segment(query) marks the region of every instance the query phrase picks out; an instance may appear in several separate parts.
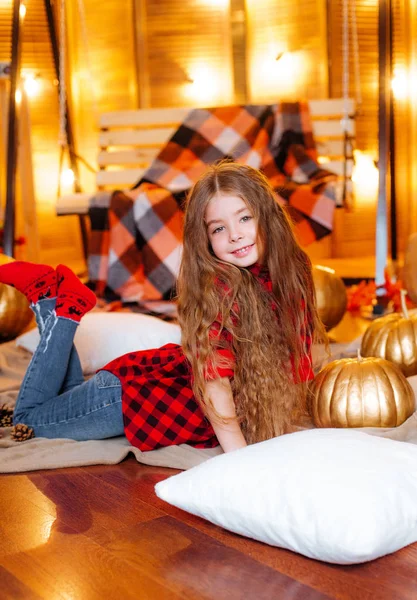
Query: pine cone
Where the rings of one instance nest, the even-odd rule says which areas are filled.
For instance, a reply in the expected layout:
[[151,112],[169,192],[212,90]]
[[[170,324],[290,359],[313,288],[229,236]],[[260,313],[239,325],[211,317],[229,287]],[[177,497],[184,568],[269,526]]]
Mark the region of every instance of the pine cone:
[[24,424],[20,423],[15,425],[12,429],[11,434],[11,439],[17,442],[25,441],[34,437],[34,433],[33,429]]
[[0,407],[0,427],[8,427],[12,426],[13,422],[13,410],[6,406],[7,405],[3,405],[1,406]]

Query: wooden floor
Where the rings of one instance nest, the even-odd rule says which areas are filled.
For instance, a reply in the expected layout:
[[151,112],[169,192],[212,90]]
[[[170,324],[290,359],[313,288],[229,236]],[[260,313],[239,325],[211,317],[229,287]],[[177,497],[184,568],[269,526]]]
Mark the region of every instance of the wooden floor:
[[140,465],[132,457],[118,465],[86,467],[0,476],[1,537],[0,546],[0,599],[5,600],[59,599],[74,600],[163,600],[167,599],[230,600],[270,600],[275,599],[308,600],[331,598],[363,600],[378,599],[417,599],[417,544],[368,564],[345,567],[324,564],[235,535],[163,503],[154,494],[154,484],[176,471]]

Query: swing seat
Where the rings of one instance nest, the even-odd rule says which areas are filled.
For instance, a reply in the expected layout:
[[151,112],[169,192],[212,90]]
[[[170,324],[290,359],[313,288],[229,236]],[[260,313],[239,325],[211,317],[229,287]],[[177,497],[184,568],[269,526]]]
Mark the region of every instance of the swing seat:
[[[173,134],[191,109],[187,108],[157,108],[103,113],[100,118],[100,129],[98,143],[99,149],[97,160],[99,167],[96,177],[97,190],[125,189],[134,185],[142,176],[160,150]],[[338,175],[337,193],[337,204],[342,205],[344,184],[350,188],[353,163],[352,157],[345,158],[345,135],[342,124],[342,117],[345,111],[345,101],[340,99],[309,100],[309,106],[314,136],[319,156],[319,161],[322,167]],[[57,215],[88,214],[89,201],[94,192],[68,194],[58,198],[56,208]],[[347,124],[349,140],[355,141],[354,100],[348,100],[349,118]]]

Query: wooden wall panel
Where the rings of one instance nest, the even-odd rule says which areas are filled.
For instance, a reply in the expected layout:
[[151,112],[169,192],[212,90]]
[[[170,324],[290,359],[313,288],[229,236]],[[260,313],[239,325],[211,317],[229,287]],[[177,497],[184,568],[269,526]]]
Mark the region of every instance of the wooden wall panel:
[[[413,29],[413,16],[417,7],[415,0],[393,0],[393,61],[394,75],[399,75],[403,82],[403,94],[395,100],[396,150],[397,214],[398,247],[401,254],[410,232],[417,230],[417,223],[410,220],[410,214],[417,215],[417,208],[412,183],[416,167],[417,156],[413,150],[414,146],[411,123],[415,122],[415,103],[412,98],[410,85],[413,80],[413,71],[412,64],[416,63],[415,49],[415,16]],[[378,157],[378,2],[366,0],[356,0],[359,46],[360,70],[362,104],[357,117],[357,148],[370,154],[376,161]],[[335,233],[336,241],[334,246],[337,256],[359,256],[364,252],[369,255],[375,252],[375,228],[376,198],[372,208],[359,194],[356,199],[353,214],[339,215]],[[342,36],[343,32],[342,13],[342,0],[332,0],[329,4],[329,26],[330,92],[333,97],[339,97],[342,92]],[[357,92],[355,88],[353,52],[351,48],[350,57],[350,95],[355,97]],[[359,242],[357,246],[351,241],[355,239]]]
[[[43,0],[27,0],[26,4],[27,10],[22,29],[22,74],[38,74],[39,92],[30,99],[31,129],[31,139],[33,151],[35,190],[37,201],[38,222],[40,231],[41,260],[53,262],[57,247],[61,248],[69,260],[79,255],[80,251],[79,233],[75,219],[59,220],[54,216],[58,177],[58,153],[57,149],[58,131],[58,103],[54,69]],[[0,62],[9,62],[11,58],[11,34],[12,2],[0,2]],[[16,234],[20,235],[24,232],[18,230]]]
[[[247,0],[248,80],[249,97],[252,102],[273,102],[281,98],[296,100],[303,98],[326,98],[328,91],[326,26],[326,5],[324,0]],[[283,56],[277,62],[276,57],[284,52]]]
[[230,0],[231,42],[232,40],[233,65],[234,87],[234,96],[236,104],[244,104],[248,102],[247,61],[247,25],[246,4],[245,0]]
[[[356,147],[362,151],[370,154],[377,161],[378,145],[377,127],[378,111],[378,3],[366,0],[356,0],[360,73],[360,94],[362,101],[356,119]],[[358,196],[354,200],[352,213],[338,208],[334,235],[334,256],[341,257],[373,255],[375,250],[376,197],[371,205]],[[330,70],[330,94],[334,97],[341,97],[343,93],[343,29],[342,0],[329,1],[329,46]],[[350,36],[349,67],[349,95],[358,101],[359,97],[355,79],[353,43]],[[352,23],[350,14],[349,27]],[[352,28],[348,34],[352,36]]]
[[[104,3],[99,0],[83,0],[85,21],[79,11],[77,2],[67,2],[68,38],[68,60],[70,67],[70,78],[69,85],[71,96],[71,109],[78,152],[95,168],[98,148],[98,118],[100,114],[107,111],[133,109],[138,107],[138,92],[136,82],[136,72],[133,9],[132,0],[108,0]],[[82,186],[85,191],[95,191],[95,176],[79,163]]]
[[146,18],[146,43],[149,90],[149,102],[151,107],[180,106],[211,106],[234,103],[233,86],[232,49],[230,27],[229,1],[211,2],[207,0],[184,0],[180,3],[176,0],[148,0],[142,4],[142,18]]
[[[378,87],[378,2],[366,0],[355,0],[357,18],[360,71],[360,90],[362,101],[357,117],[357,145],[361,150],[373,152],[376,158],[377,150]],[[330,93],[332,97],[341,97],[343,92],[342,84],[343,78],[343,17],[342,12],[343,0],[332,0],[329,4],[329,46],[330,70]],[[349,60],[349,96],[357,98],[357,92],[354,74],[354,54],[352,44],[352,39],[350,39]],[[352,25],[351,14],[348,25]],[[352,36],[351,29],[348,34]]]

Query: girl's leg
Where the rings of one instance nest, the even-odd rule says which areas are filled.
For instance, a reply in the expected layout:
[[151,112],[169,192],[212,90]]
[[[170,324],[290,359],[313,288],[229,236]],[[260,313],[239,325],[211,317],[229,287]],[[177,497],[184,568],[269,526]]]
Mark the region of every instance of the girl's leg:
[[58,318],[54,310],[47,319],[37,348],[28,367],[20,389],[15,409],[15,420],[21,421],[21,415],[34,408],[43,404],[46,399],[58,396],[65,378],[73,343],[73,338],[77,327],[77,323],[68,319]]
[[[33,356],[21,387],[15,410],[14,423],[23,422],[34,429],[36,435],[48,437],[67,437],[75,439],[99,439],[123,434],[123,422],[121,406],[121,386],[119,380],[112,373],[101,372],[90,380],[74,387],[63,394],[60,394],[67,372],[73,345],[73,339],[79,319],[95,305],[95,295],[79,281],[77,277],[66,267],[60,266],[56,272],[61,279],[55,311],[47,316],[41,336],[40,342]],[[19,265],[21,279],[17,283],[22,287],[22,278],[26,278],[24,283],[27,289],[28,271],[32,273],[34,265]],[[2,275],[0,267],[0,280],[14,284],[11,270]],[[37,303],[36,295],[31,301]],[[43,293],[41,303],[46,298]],[[11,281],[5,281],[6,275]],[[35,287],[29,282],[31,289]]]
[[55,308],[56,301],[56,297],[52,298],[44,299],[36,303],[31,303],[30,307],[34,313],[36,321],[40,335],[42,335],[45,328],[45,324],[50,315],[54,312]]
[[14,413],[14,423],[22,422],[34,429],[35,436],[53,438],[68,438],[78,440],[100,439],[120,435],[124,432],[121,402],[121,384],[117,377],[108,372],[102,371],[89,380],[62,394],[60,392],[72,347],[72,341],[77,325],[74,321],[52,314],[48,319],[38,347],[33,357],[20,390]]
[[72,347],[69,361],[66,375],[60,391],[60,395],[61,394],[79,385],[85,381],[79,356],[74,343],[73,343]]
[[[73,387],[81,384],[84,380],[82,369],[78,354],[74,344],[73,343],[68,363],[67,370],[60,393],[67,391]],[[31,305],[31,307],[34,312],[39,331],[41,336],[45,328],[45,324],[50,315],[54,312],[56,303],[56,298],[50,299],[48,298]]]

